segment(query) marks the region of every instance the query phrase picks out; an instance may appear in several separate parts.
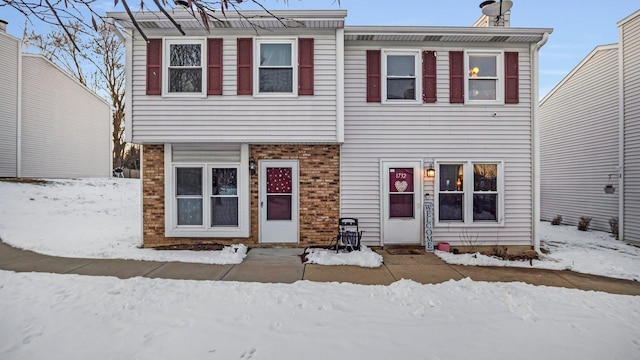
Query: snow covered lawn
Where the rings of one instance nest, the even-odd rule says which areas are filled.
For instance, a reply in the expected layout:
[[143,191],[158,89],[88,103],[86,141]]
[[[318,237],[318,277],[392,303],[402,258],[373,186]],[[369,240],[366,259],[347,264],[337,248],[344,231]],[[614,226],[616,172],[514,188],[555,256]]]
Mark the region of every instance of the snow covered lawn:
[[[484,283],[467,279],[425,286],[405,279],[386,287],[300,281],[293,284],[271,284],[134,278],[125,280],[115,278],[0,271],[0,359],[9,359],[349,359],[635,359],[640,353],[640,297],[510,283]],[[46,186],[0,182],[0,237],[11,245],[53,255],[200,262],[239,261],[243,259],[226,259],[222,252],[157,251],[140,248],[139,181],[124,179],[60,180]],[[640,257],[636,250],[596,232],[576,234],[569,227],[545,228],[543,224],[545,245],[559,261],[553,265],[593,271],[640,273],[631,263]],[[320,258],[352,262],[355,258],[376,253],[367,250],[356,256],[312,252]],[[225,251],[244,257],[242,245]]]

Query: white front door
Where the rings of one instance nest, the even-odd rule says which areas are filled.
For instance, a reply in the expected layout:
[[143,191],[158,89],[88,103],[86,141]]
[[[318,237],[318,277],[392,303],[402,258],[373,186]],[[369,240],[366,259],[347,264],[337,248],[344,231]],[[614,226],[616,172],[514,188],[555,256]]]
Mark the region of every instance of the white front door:
[[383,186],[382,201],[382,245],[405,244],[421,244],[422,236],[422,166],[421,161],[382,161],[382,182]]
[[260,171],[259,177],[260,187],[259,199],[260,213],[260,243],[299,243],[299,187],[298,160],[260,160]]

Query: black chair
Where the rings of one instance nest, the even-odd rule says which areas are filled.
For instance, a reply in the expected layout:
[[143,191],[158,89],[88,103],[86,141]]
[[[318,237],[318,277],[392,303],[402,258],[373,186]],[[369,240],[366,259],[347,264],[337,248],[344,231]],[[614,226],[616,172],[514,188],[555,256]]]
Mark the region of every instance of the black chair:
[[354,218],[340,218],[338,226],[338,233],[336,237],[336,243],[335,248],[337,253],[340,249],[345,249],[349,251],[360,250],[361,245],[362,231],[359,231],[358,220]]

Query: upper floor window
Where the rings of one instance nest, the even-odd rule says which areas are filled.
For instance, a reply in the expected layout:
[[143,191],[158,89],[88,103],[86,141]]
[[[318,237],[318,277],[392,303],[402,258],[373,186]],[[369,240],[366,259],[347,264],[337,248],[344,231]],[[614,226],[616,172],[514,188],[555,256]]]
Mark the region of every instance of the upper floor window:
[[409,50],[407,51],[383,51],[382,64],[383,73],[382,92],[384,102],[417,102],[421,99],[418,96],[421,92],[420,61],[420,50]]
[[503,64],[501,52],[472,52],[470,51],[465,53],[465,62],[467,71],[466,75],[467,91],[464,93],[468,96],[465,102],[473,103],[474,102],[503,102],[503,80]]
[[165,60],[163,63],[167,65],[164,70],[165,76],[164,94],[204,94],[205,52],[204,39],[167,39],[165,43]]
[[268,39],[266,40],[257,40],[257,49],[256,53],[258,66],[257,71],[256,94],[297,94],[297,80],[296,61],[297,51],[295,47],[296,41],[292,39]]

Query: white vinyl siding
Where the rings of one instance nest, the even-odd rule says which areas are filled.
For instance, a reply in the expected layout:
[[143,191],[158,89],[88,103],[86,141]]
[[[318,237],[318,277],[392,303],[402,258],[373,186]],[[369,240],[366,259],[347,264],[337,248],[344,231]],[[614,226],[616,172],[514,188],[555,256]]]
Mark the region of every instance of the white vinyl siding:
[[110,177],[111,161],[111,107],[103,100],[73,79],[43,57],[35,55],[23,55],[22,98],[22,176],[33,177],[67,178],[76,177]]
[[621,27],[624,79],[623,87],[624,97],[624,125],[623,129],[624,137],[623,163],[624,167],[624,200],[623,204],[624,218],[623,240],[640,243],[640,11],[636,11]]
[[20,40],[7,35],[0,33],[0,76],[0,166],[0,177],[13,177],[17,176],[18,146],[18,102],[19,82]]
[[[473,47],[448,47],[441,45],[411,43],[406,48],[437,51],[437,102],[426,104],[383,104],[366,102],[366,49],[389,49],[388,43],[361,43],[354,41],[345,41],[345,141],[341,149],[341,216],[359,218],[365,244],[376,245],[380,243],[381,234],[380,223],[380,158],[399,160],[422,160],[426,164],[448,159],[483,162],[499,160],[503,164],[504,186],[504,225],[470,224],[463,227],[447,224],[435,225],[433,234],[434,241],[461,245],[461,231],[465,228],[468,234],[477,234],[479,244],[492,245],[499,243],[528,246],[532,244],[532,173],[531,66],[528,46],[494,49],[519,52],[520,68],[520,103],[512,105],[462,105],[449,103],[449,51],[473,50]],[[434,200],[433,177],[424,182],[424,190]]]
[[618,216],[618,199],[619,189],[613,194],[605,194],[603,187],[609,183],[609,174],[613,174],[610,181],[618,189],[619,129],[618,104],[618,50],[616,45],[598,48],[542,101],[540,108],[541,188],[541,219],[550,221],[557,215],[562,215],[565,224],[577,225],[580,216],[592,217],[591,228],[603,231],[609,231],[609,218]]
[[[247,95],[237,96],[237,38],[254,37],[251,31],[242,32],[238,30],[234,35],[211,35],[223,39],[223,95],[200,98],[178,98],[146,95],[146,47],[144,41],[137,34],[134,41],[133,54],[132,95],[133,141],[141,143],[220,142],[247,143],[252,142],[272,143],[315,142],[334,143],[338,141],[336,82],[336,32],[324,30],[309,32],[302,31],[298,37],[314,37],[314,95],[293,97],[258,97]],[[297,67],[297,52],[294,57]],[[298,86],[296,81],[293,86]]]

